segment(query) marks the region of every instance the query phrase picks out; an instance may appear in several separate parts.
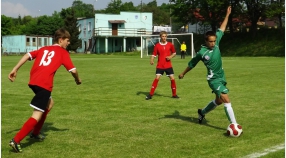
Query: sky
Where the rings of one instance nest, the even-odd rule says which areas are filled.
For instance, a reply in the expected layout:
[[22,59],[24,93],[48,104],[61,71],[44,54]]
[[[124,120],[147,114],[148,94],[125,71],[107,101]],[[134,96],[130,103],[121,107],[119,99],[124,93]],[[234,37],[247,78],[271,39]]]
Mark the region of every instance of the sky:
[[[66,8],[71,7],[74,0],[1,0],[1,15],[6,15],[4,16],[16,18],[20,15],[21,17],[29,15],[33,17],[35,17],[44,15],[51,16],[54,12],[55,11],[59,12],[63,9],[61,8]],[[83,3],[90,4],[94,5],[95,9],[95,10],[104,9],[106,8],[108,4],[112,1],[110,0],[82,0]],[[132,1],[134,6],[138,6],[141,2],[146,4],[152,1],[153,0],[121,0],[123,3]],[[169,0],[157,0],[157,5],[161,5],[163,3],[169,3]]]

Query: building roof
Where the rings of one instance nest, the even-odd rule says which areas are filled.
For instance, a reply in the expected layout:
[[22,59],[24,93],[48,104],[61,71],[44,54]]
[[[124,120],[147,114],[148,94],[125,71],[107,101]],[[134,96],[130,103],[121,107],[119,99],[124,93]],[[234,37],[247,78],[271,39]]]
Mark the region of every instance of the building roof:
[[124,20],[108,20],[109,23],[126,23],[126,21]]

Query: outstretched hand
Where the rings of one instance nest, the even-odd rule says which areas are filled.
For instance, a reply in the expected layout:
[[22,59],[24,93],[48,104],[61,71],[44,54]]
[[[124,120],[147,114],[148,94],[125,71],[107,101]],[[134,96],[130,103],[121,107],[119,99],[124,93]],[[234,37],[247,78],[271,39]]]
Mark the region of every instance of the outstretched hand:
[[16,78],[17,74],[17,72],[15,71],[11,71],[8,76],[8,79],[12,82],[14,82]]
[[178,77],[180,78],[178,79],[183,79],[184,75],[182,74],[181,73]]

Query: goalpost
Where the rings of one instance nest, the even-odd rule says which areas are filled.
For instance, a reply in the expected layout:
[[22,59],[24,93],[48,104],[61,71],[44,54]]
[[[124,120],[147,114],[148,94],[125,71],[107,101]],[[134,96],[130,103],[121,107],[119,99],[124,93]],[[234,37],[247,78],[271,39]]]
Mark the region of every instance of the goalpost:
[[[181,53],[181,45],[183,41],[184,41],[187,47],[186,54],[186,55],[190,55],[193,58],[195,55],[194,45],[193,38],[193,33],[186,33],[182,34],[168,34],[167,37],[167,41],[173,43],[175,47],[176,53],[178,55],[182,54]],[[159,42],[160,40],[160,35],[141,35],[141,58],[150,56],[152,55],[155,44]]]

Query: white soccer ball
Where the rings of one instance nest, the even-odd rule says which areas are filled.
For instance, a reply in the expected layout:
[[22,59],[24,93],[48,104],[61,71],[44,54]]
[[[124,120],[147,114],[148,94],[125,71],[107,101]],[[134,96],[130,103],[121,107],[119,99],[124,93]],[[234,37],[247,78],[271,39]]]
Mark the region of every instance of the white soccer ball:
[[242,126],[236,123],[231,123],[227,128],[227,135],[234,137],[238,137],[243,133]]

